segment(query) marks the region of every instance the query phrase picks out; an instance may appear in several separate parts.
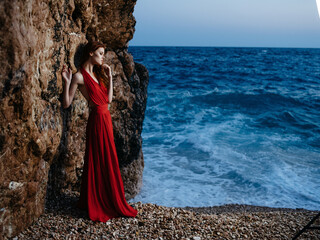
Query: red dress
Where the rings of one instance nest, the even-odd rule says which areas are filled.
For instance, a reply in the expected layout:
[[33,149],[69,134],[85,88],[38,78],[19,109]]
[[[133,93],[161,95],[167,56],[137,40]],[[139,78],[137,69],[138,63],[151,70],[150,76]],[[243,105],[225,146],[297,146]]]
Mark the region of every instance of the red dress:
[[123,184],[120,172],[114,140],[112,122],[110,113],[108,109],[108,93],[107,88],[99,84],[91,77],[89,73],[81,67],[81,72],[83,76],[86,89],[89,95],[90,100],[96,105],[91,111],[88,120],[86,131],[86,146],[83,171],[80,198],[78,204],[78,208],[87,209],[91,220],[105,222],[111,218],[123,216],[130,217],[136,217],[137,211],[128,204],[125,198]]

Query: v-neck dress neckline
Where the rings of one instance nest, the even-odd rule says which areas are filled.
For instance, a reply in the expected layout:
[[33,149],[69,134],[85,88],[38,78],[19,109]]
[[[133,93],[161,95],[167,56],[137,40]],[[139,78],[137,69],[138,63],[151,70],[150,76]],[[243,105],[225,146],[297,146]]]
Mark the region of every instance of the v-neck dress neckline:
[[93,78],[89,72],[84,69],[84,67],[82,67],[84,71],[88,74],[93,81],[100,86],[101,86],[99,82],[94,79],[96,78]]

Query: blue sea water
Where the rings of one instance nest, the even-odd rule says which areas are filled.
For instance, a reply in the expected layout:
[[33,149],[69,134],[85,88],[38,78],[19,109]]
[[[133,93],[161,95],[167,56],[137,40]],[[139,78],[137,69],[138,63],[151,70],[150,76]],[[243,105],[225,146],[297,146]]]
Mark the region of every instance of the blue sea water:
[[220,205],[234,203],[276,207],[302,208],[320,210],[320,49],[237,48],[173,47],[130,47],[129,51],[134,57],[135,61],[144,64],[149,71],[148,99],[142,135],[145,165],[142,190],[133,200],[177,207],[191,206],[195,207]]

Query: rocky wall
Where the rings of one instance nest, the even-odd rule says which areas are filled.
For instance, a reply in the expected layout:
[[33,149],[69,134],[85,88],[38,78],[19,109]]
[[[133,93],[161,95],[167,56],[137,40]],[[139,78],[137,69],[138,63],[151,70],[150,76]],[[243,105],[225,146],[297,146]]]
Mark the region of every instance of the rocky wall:
[[0,236],[12,237],[29,225],[43,213],[46,195],[52,197],[67,191],[79,191],[85,146],[85,127],[88,116],[87,103],[78,91],[72,105],[67,109],[61,108],[61,97],[63,86],[61,75],[62,66],[66,62],[76,73],[80,46],[91,40],[103,41],[107,46],[106,58],[113,71],[114,85],[114,97],[110,110],[113,122],[115,141],[127,199],[131,198],[139,192],[142,180],[143,160],[141,132],[147,97],[148,73],[144,66],[135,63],[127,50],[129,40],[133,38],[135,22],[133,12],[136,1],[132,0],[62,0],[40,1],[6,0],[0,2],[0,55],[1,67],[0,96],[1,100],[0,115]]

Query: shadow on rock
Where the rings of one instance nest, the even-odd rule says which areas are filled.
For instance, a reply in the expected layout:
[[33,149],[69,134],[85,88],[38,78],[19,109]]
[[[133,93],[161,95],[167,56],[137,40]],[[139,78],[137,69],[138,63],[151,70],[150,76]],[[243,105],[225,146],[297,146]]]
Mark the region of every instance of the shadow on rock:
[[78,200],[78,196],[75,194],[66,194],[64,193],[55,198],[47,198],[46,200],[45,209],[45,213],[56,215],[62,215],[69,216],[73,218],[77,218],[79,219],[81,218],[86,220],[89,219],[87,212],[87,211],[79,209],[76,205]]

